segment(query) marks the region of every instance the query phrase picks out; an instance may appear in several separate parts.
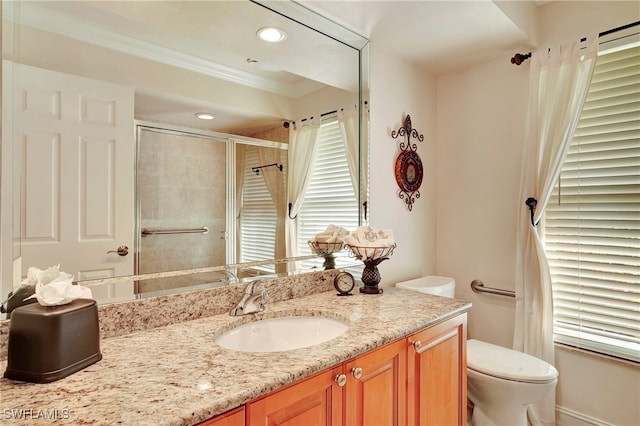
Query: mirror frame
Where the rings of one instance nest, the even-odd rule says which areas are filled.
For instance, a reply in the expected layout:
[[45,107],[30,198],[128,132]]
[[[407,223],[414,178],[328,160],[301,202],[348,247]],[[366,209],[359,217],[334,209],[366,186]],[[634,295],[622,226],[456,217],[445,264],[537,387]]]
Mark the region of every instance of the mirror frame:
[[[369,66],[369,57],[370,53],[369,42],[366,38],[349,30],[300,4],[289,1],[249,1],[299,23],[358,51],[359,59],[359,105],[360,173],[359,210],[359,224],[368,224],[369,212]],[[0,295],[7,295],[13,288],[13,283],[20,281],[21,271],[15,271],[14,261],[21,251],[19,225],[16,235],[16,224],[20,225],[19,212],[16,208],[20,209],[19,194],[20,176],[15,174],[19,172],[13,163],[14,149],[12,143],[5,143],[5,138],[3,134],[0,138],[0,170],[2,178],[0,182],[0,197],[2,201],[0,211],[0,279],[3,283]],[[82,285],[91,286],[169,277],[263,265],[286,263],[315,258],[315,255],[292,258],[268,259],[258,262],[233,264],[147,274],[121,276],[111,278],[81,281]],[[10,113],[10,108],[5,99],[7,95],[0,85],[0,94],[3,100],[2,109],[4,114]],[[5,71],[0,63],[0,77],[4,77]],[[2,10],[0,6],[0,30],[2,25]]]

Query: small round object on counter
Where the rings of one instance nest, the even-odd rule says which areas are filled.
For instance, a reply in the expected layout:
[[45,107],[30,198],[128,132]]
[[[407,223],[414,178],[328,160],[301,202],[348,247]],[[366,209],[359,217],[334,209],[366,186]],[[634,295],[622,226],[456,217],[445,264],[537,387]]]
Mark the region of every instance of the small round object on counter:
[[349,272],[341,271],[334,279],[334,287],[338,292],[338,296],[346,296],[351,295],[351,292],[355,286],[355,280],[352,274],[348,273]]

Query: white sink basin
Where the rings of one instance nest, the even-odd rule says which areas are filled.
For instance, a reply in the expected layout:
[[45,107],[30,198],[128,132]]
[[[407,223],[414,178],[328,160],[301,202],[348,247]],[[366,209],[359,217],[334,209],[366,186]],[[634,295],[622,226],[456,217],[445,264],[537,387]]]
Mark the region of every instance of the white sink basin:
[[275,352],[291,350],[310,346],[325,342],[337,337],[347,331],[348,326],[340,321],[323,317],[308,317],[292,316],[260,320],[239,326],[221,335],[215,339],[215,343],[224,348],[244,352]]

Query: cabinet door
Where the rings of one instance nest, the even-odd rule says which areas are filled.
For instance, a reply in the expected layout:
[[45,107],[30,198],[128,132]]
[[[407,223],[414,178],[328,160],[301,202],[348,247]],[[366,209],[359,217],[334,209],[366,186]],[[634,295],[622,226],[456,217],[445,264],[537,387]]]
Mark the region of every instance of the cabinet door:
[[466,313],[416,333],[408,338],[408,375],[408,425],[433,426],[453,425],[466,426],[466,399]]
[[255,426],[261,425],[276,426],[342,426],[342,388],[336,383],[336,377],[342,373],[342,367],[338,366],[268,395],[256,401],[247,404],[247,413],[248,425]]
[[204,421],[198,424],[197,426],[245,426],[245,409],[243,405],[242,407],[238,408]]
[[406,383],[406,340],[401,340],[370,352],[345,363],[345,368],[344,372],[347,376],[347,383],[345,387],[345,425],[380,426],[405,425]]

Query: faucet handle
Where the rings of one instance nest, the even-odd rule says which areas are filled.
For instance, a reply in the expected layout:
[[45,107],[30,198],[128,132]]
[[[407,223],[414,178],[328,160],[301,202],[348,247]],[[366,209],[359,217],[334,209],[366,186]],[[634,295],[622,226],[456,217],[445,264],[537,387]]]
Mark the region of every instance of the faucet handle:
[[248,295],[252,295],[254,292],[255,287],[257,283],[257,281],[253,281],[251,282],[245,286],[244,294]]
[[242,298],[235,307],[231,308],[230,315],[235,316],[249,314],[263,311],[265,308],[265,303],[269,293],[264,288],[259,291],[255,288],[259,281],[255,281],[248,284],[245,288]]

